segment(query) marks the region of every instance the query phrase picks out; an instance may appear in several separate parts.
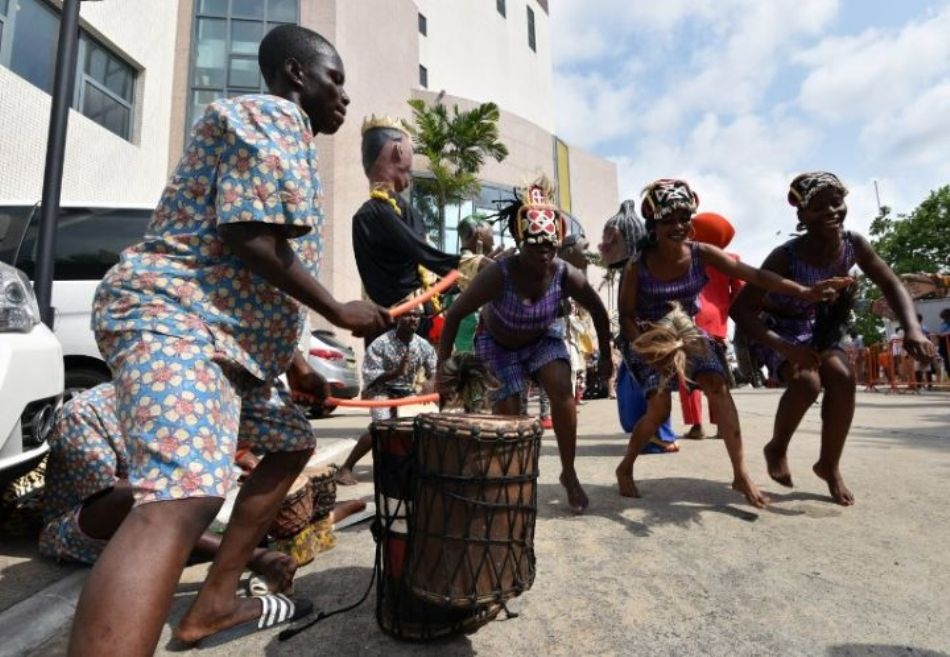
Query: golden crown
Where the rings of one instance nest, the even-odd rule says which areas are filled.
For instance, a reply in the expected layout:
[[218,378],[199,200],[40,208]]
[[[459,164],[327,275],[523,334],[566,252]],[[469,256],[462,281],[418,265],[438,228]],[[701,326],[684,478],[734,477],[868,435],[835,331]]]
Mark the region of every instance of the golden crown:
[[414,132],[407,122],[401,119],[396,119],[386,115],[379,117],[373,114],[363,120],[361,134],[364,135],[369,131],[382,128],[399,130],[411,137]]

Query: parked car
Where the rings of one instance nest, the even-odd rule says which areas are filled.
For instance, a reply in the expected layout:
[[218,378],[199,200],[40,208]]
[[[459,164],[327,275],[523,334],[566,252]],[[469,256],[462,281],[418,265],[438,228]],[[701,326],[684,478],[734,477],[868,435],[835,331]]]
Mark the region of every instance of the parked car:
[[[61,344],[67,396],[111,379],[110,371],[101,357],[90,325],[91,309],[95,288],[104,275],[118,260],[121,251],[142,238],[152,212],[151,207],[108,207],[70,204],[61,209],[58,221],[52,294],[52,304],[56,311],[55,334]],[[40,204],[0,203],[0,261],[21,269],[31,280],[34,276]]]
[[41,461],[48,451],[47,437],[64,391],[64,375],[62,351],[59,343],[51,331],[39,321],[39,312],[31,284],[25,273],[0,262],[0,401],[0,491],[5,490],[8,484],[31,470]]
[[[308,363],[329,382],[332,396],[343,399],[353,399],[360,393],[360,386],[354,350],[337,339],[333,332],[325,330],[313,330],[311,334],[310,348],[307,357]],[[324,407],[322,415],[331,414],[336,407]]]

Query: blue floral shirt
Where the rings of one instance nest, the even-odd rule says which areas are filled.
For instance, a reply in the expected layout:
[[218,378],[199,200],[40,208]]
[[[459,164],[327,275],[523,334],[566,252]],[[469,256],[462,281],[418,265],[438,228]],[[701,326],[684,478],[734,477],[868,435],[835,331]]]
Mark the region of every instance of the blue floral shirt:
[[93,327],[100,333],[146,330],[169,335],[212,340],[220,360],[238,365],[259,379],[270,380],[288,369],[303,326],[306,308],[252,271],[221,241],[217,226],[241,221],[284,225],[294,252],[316,278],[322,246],[322,188],[317,170],[317,151],[309,120],[294,102],[270,95],[250,95],[211,103],[194,127],[191,139],[154,212],[142,242],[127,249],[99,285],[94,302]]

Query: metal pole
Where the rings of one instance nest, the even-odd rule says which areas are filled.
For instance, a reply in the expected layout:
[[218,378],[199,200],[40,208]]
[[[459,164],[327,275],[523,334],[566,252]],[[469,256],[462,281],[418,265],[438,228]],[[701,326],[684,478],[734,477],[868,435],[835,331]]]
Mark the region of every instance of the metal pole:
[[42,321],[53,330],[55,312],[51,304],[51,293],[54,270],[55,242],[60,203],[69,107],[73,92],[78,46],[80,0],[63,0],[53,88],[41,203],[34,281],[34,285]]

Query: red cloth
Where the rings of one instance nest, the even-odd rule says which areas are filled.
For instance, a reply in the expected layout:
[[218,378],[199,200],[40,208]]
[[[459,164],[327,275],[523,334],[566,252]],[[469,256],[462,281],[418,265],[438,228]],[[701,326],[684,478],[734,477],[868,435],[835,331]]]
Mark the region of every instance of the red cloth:
[[[712,336],[724,340],[727,336],[728,313],[732,302],[738,294],[744,284],[743,280],[731,278],[726,274],[707,266],[706,271],[709,281],[700,293],[700,308],[695,318],[696,325]],[[739,255],[728,253],[734,260],[739,261]]]

